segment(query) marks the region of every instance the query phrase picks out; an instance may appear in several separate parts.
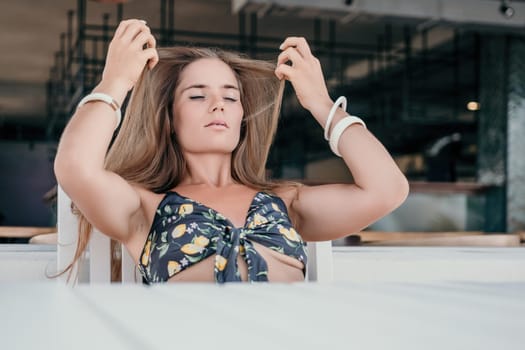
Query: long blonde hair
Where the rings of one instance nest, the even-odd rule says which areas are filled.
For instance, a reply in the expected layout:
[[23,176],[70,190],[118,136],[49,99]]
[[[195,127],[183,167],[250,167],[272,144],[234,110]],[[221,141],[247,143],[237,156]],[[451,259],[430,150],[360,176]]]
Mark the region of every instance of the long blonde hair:
[[[276,131],[285,81],[279,82],[274,73],[275,66],[268,62],[250,59],[235,53],[217,49],[186,47],[158,48],[159,62],[153,69],[145,69],[136,84],[131,95],[122,126],[107,154],[105,162],[106,169],[116,173],[129,182],[157,193],[163,193],[178,185],[187,171],[185,161],[177,142],[177,137],[173,130],[173,112],[174,92],[180,81],[181,73],[187,65],[201,58],[217,58],[229,65],[235,74],[239,84],[242,105],[244,112],[239,143],[232,153],[231,173],[234,180],[239,183],[256,189],[270,191],[278,185],[267,179],[265,167],[270,148]],[[79,221],[79,236],[76,252],[73,260],[63,272],[70,271],[69,278],[75,264],[81,257],[89,241],[92,226],[84,216],[77,210]],[[118,266],[113,265],[113,276],[117,275]]]

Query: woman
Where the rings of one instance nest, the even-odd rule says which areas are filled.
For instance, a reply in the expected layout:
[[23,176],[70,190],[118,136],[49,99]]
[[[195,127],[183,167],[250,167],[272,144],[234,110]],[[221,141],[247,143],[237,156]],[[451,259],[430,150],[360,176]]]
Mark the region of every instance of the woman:
[[[187,48],[155,49],[155,40],[144,21],[128,20],[120,23],[110,44],[102,79],[90,95],[83,99],[62,136],[55,162],[55,171],[59,183],[82,214],[76,260],[85,248],[91,224],[110,237],[122,243],[137,263],[147,283],[174,281],[303,281],[306,258],[304,241],[332,240],[359,231],[400,205],[408,194],[407,181],[385,149],[356,118],[352,119],[330,99],[319,62],[311,53],[304,38],[289,37],[283,42],[276,66],[218,50]],[[333,150],[342,156],[355,180],[355,184],[311,186],[266,181],[264,167],[275,130],[284,80],[291,81],[300,102],[326,130]],[[123,124],[110,150],[107,154],[123,100],[132,88],[132,94]]]

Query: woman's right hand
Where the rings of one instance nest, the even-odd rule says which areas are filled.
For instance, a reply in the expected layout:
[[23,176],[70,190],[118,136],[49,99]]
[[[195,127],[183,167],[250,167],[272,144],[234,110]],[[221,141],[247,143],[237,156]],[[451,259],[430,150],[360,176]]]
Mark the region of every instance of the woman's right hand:
[[159,59],[156,47],[156,41],[145,21],[136,19],[122,21],[117,28],[108,49],[105,66],[103,71],[101,85],[105,86],[116,93],[115,89],[122,90],[123,96],[134,87],[146,64],[151,69],[157,64]]

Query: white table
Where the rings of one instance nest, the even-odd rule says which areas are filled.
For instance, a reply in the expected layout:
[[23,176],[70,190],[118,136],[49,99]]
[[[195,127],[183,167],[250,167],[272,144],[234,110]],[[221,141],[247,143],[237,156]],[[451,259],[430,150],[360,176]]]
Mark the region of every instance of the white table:
[[150,287],[139,285],[85,285],[72,288],[56,283],[18,284],[0,284],[0,339],[3,349],[279,349],[499,349],[512,350],[525,348],[525,282],[494,283],[452,282],[448,283],[338,282],[330,285],[309,283],[291,284],[232,284],[220,286],[208,284],[175,284]]

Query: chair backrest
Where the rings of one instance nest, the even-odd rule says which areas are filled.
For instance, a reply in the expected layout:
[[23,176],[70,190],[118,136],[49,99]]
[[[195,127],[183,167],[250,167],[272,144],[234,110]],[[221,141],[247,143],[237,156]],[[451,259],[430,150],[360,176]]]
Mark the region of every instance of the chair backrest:
[[[109,283],[111,279],[111,259],[110,238],[95,229],[90,240],[86,257],[78,262],[78,283]],[[71,209],[71,200],[63,190],[58,185],[58,206],[58,230],[57,265],[58,271],[62,271],[73,259],[78,237],[78,221]],[[307,281],[328,282],[333,281],[333,262],[331,241],[323,242],[308,242],[308,250]],[[122,283],[134,283],[141,282],[134,261],[123,246],[121,250],[122,270]],[[66,274],[59,279],[66,281]]]

